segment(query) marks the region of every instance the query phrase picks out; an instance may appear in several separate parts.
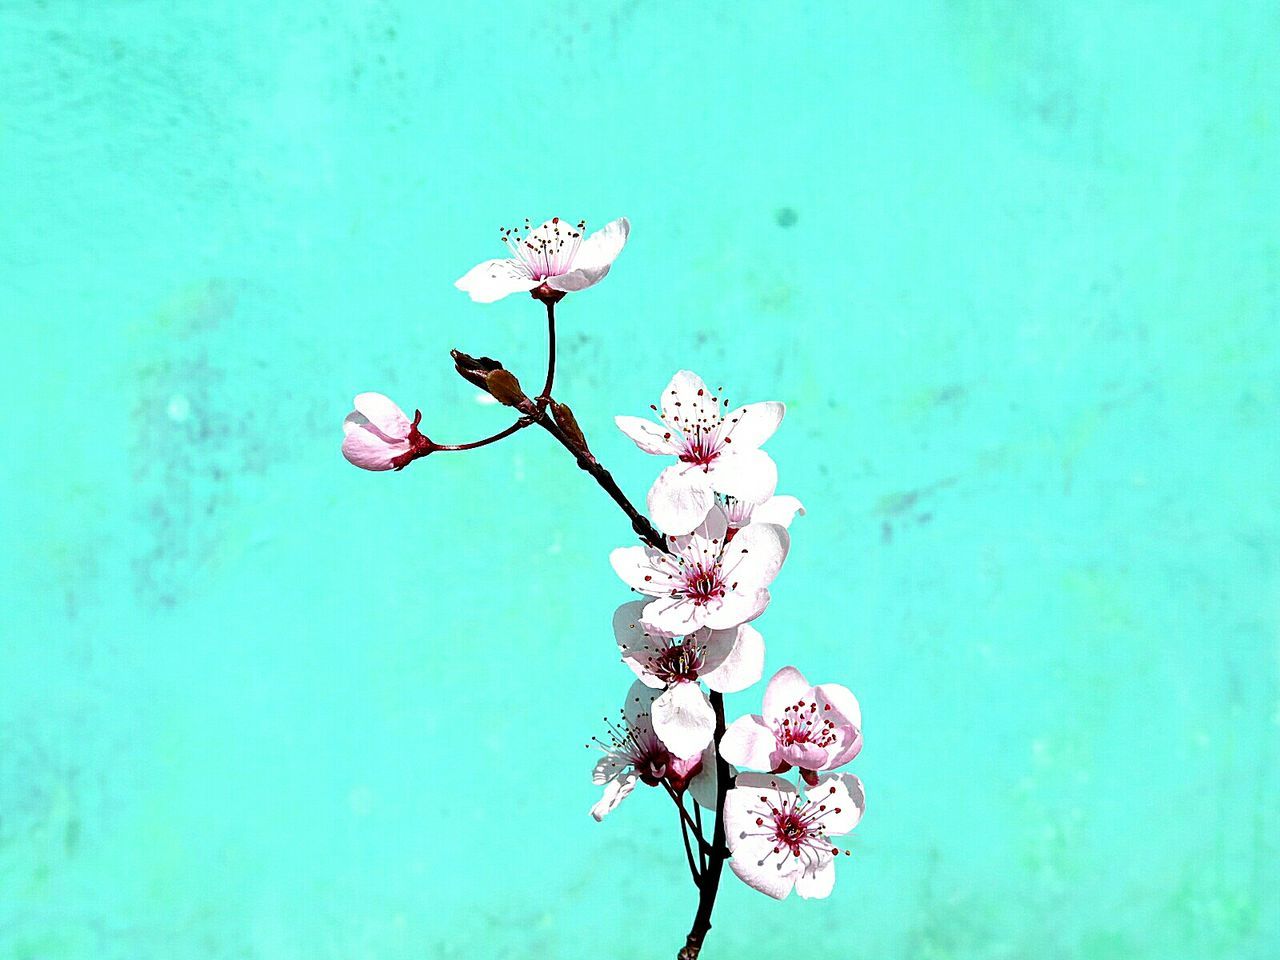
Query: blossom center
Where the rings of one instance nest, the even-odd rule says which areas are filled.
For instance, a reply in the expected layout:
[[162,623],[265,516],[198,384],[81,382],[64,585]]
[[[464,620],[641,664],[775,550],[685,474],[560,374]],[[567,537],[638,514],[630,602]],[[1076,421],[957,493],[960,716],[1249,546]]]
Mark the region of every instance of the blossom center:
[[656,655],[650,666],[651,673],[668,685],[679,682],[691,682],[697,680],[703,663],[703,652],[699,645],[688,638],[680,644],[667,647]]
[[836,791],[832,786],[823,799],[802,800],[799,795],[777,792],[771,797],[767,794],[757,795],[758,802],[750,811],[755,817],[756,832],[743,830],[738,837],[756,836],[771,842],[772,846],[756,864],[762,867],[773,855],[780,858],[776,866],[780,869],[793,857],[801,861],[807,868],[816,866],[828,856],[840,852],[830,843],[823,820],[832,814],[839,814],[842,808],[829,805],[830,798]]
[[682,451],[679,455],[679,459],[683,462],[695,465],[706,467],[713,463],[721,452],[720,445],[715,442],[714,431],[704,431],[699,424],[691,434],[686,434]]
[[617,773],[630,766],[646,784],[656,785],[666,776],[671,755],[647,721],[648,714],[642,714],[640,719],[646,722],[633,722],[625,718],[618,723],[608,722],[605,738],[592,737],[593,744],[608,756],[611,771]]
[[837,743],[836,724],[822,715],[830,710],[830,705],[824,705],[823,711],[819,711],[817,703],[811,700],[803,700],[784,708],[782,720],[777,725],[776,733],[779,741],[784,746],[796,744],[813,744],[826,750]]
[[696,605],[701,606],[723,597],[727,590],[718,563],[707,566],[696,565],[683,570],[683,585],[672,592],[674,596],[692,601]]
[[565,274],[571,269],[581,244],[585,221],[579,221],[576,226],[571,226],[557,217],[536,228],[531,228],[531,222],[526,219],[523,238],[517,237],[518,228],[501,228],[502,241],[514,255],[530,272],[532,279],[540,281]]

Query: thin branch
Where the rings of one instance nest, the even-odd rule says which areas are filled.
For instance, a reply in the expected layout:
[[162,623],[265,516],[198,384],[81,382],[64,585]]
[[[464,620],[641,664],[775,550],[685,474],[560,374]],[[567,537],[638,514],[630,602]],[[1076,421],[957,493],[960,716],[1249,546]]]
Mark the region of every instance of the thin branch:
[[486,438],[468,443],[458,444],[443,444],[433,443],[433,451],[462,451],[474,449],[494,443],[503,439],[528,426],[532,425],[535,421],[528,417],[523,416],[502,431]]
[[556,364],[555,301],[548,299],[546,303],[548,326],[548,367],[544,387],[537,399],[540,407],[545,405],[550,398],[554,380]]

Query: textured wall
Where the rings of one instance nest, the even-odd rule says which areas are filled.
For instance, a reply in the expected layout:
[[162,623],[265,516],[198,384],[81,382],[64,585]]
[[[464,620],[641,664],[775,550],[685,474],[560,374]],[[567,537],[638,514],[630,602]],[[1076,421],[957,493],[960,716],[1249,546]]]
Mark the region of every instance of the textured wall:
[[634,237],[607,283],[562,305],[562,393],[626,488],[640,496],[655,466],[610,427],[614,412],[643,413],[676,367],[691,366],[741,399],[785,399],[789,417],[770,448],[809,511],[762,628],[770,670],[797,661],[817,680],[845,680],[863,699],[869,810],[830,902],[769,902],[728,876],[706,959],[791,956],[952,958],[1264,958],[1280,954],[1277,649],[1278,563],[1280,16],[1273,3],[989,1],[855,4],[581,2],[505,5],[315,1],[270,4],[0,1],[0,273],[9,448],[0,462],[0,960],[670,957],[694,910],[669,808],[645,795],[596,826],[584,742],[627,687],[608,624],[622,591],[605,559],[627,525],[545,437],[527,434],[470,457],[434,458],[394,477],[360,473],[338,456],[339,424],[355,391],[376,388],[423,410],[442,438],[473,436],[503,421],[448,369],[454,344],[536,372],[543,348],[538,306],[522,298],[476,307],[450,284],[494,247],[497,226],[530,216],[631,217]]

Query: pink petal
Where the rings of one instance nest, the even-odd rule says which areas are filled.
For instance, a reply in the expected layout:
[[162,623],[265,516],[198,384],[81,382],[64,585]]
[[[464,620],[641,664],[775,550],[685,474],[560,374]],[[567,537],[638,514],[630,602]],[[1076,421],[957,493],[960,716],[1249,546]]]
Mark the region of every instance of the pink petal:
[[363,469],[373,471],[385,471],[393,468],[393,458],[409,450],[409,445],[407,441],[389,445],[379,436],[361,424],[353,422],[348,417],[348,423],[343,425],[347,430],[342,445],[342,452],[345,458],[354,465]]
[[808,867],[795,879],[795,892],[801,897],[807,899],[820,899],[827,898],[833,890],[835,879],[835,861],[833,857],[824,861],[820,866]]
[[672,685],[654,701],[652,716],[654,731],[670,751],[678,757],[686,758],[698,756],[711,741],[714,732],[715,714],[698,684],[694,682],[683,682]]
[[727,629],[750,622],[762,614],[770,602],[770,595],[768,589],[761,588],[750,591],[731,591],[718,601],[713,601],[704,607],[700,622],[713,629]]
[[494,259],[479,263],[454,283],[457,288],[468,293],[473,301],[485,303],[497,301],[513,293],[530,291],[540,283],[532,277],[527,266],[515,259]]
[[735,449],[720,454],[707,470],[711,487],[718,492],[737,499],[753,503],[763,502],[772,496],[776,488],[778,475],[776,465],[770,456],[762,450],[754,449],[739,450]]
[[714,495],[704,471],[684,464],[678,464],[664,469],[649,490],[647,501],[650,516],[658,528],[668,534],[687,534],[704,521],[714,501]]
[[719,747],[721,756],[728,762],[738,766],[767,771],[775,766],[771,758],[777,746],[777,740],[772,728],[767,726],[760,715],[749,715],[738,718],[730,725],[721,739]]
[[722,563],[726,580],[731,583],[737,582],[742,590],[768,586],[775,578],[789,551],[790,538],[786,529],[775,524],[753,522],[740,529],[732,541],[726,546]]
[[793,496],[781,495],[783,496],[773,496],[755,506],[751,513],[751,521],[776,524],[788,529],[796,514],[804,515],[806,511],[801,502]]
[[606,271],[621,252],[629,236],[630,223],[626,217],[620,217],[610,222],[584,239],[574,259],[573,268],[591,270],[603,267]]
[[633,441],[644,452],[657,455],[676,455],[677,450],[675,439],[678,435],[674,435],[670,429],[646,419],[630,416],[615,416],[615,422],[619,429]]
[[806,797],[811,801],[826,805],[828,811],[822,822],[829,835],[840,836],[848,833],[856,827],[865,813],[865,794],[863,785],[859,778],[851,774],[824,775],[813,788],[806,788]]
[[689,370],[681,370],[676,373],[662,394],[660,405],[660,415],[663,422],[689,437],[698,433],[711,437],[720,422],[719,402],[718,395],[712,392],[698,375]]
[[665,597],[661,597],[649,603],[642,613],[640,622],[643,629],[656,636],[674,637],[688,635],[703,626],[707,608],[696,605],[690,600]]
[[607,782],[604,786],[604,793],[602,797],[591,809],[591,814],[596,821],[600,821],[631,793],[638,779],[634,772]]
[[404,440],[409,436],[411,424],[404,412],[389,398],[379,393],[367,392],[356,396],[353,403],[355,410],[363,416],[390,440]]
[[674,584],[673,575],[674,563],[658,551],[651,548],[636,546],[616,549],[610,553],[610,561],[615,571],[624,582],[634,590],[652,596],[666,595]]
[[744,624],[735,630],[711,631],[713,637],[733,637],[728,654],[714,667],[701,673],[701,678],[713,690],[725,693],[738,692],[754,684],[761,678],[765,651],[763,639],[758,631],[750,625]]
[[784,666],[768,681],[763,700],[763,715],[772,723],[780,722],[787,708],[814,697],[813,689],[801,672],[793,666]]
[[655,638],[645,632],[638,624],[638,619],[648,601],[638,600],[621,605],[615,612],[613,622],[615,637],[624,661],[645,685],[654,688],[663,688],[666,684],[649,671],[649,667],[658,654],[667,646],[665,638]]
[[745,405],[725,415],[716,435],[717,445],[722,445],[727,438],[731,450],[757,449],[773,435],[784,416],[785,406],[780,402],[770,401]]

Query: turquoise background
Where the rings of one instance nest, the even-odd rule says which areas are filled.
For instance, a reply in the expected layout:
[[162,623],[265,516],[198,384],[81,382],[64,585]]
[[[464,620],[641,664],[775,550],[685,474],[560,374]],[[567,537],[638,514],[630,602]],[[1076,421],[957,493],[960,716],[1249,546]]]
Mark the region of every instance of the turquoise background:
[[[563,303],[560,398],[573,405],[598,454],[637,500],[659,467],[611,427],[614,413],[644,413],[676,368],[694,368],[738,400],[785,399],[788,419],[770,444],[788,492],[810,507],[761,627],[770,672],[787,663],[854,689],[864,705],[868,810],[829,902],[770,902],[728,875],[704,958],[1265,958],[1280,954],[1280,702],[1277,695],[1280,239],[1280,16],[1274,3],[960,1],[851,4],[568,2],[532,4],[0,2],[0,248],[8,447],[0,463],[0,959],[671,958],[695,909],[669,806],[643,792],[597,826],[585,742],[627,689],[608,626],[624,591],[606,557],[630,539],[626,521],[550,439],[532,431],[470,456],[436,456],[394,476],[357,472],[339,457],[340,423],[355,392],[376,389],[422,411],[439,440],[470,439],[507,422],[450,370],[449,347],[499,356],[534,384],[544,360],[540,307],[523,297],[474,306],[451,282],[497,248],[497,228],[527,217],[632,218],[632,239],[606,282]],[[755,708],[759,689],[730,699],[730,717]]]

